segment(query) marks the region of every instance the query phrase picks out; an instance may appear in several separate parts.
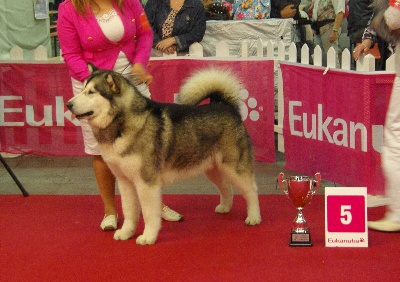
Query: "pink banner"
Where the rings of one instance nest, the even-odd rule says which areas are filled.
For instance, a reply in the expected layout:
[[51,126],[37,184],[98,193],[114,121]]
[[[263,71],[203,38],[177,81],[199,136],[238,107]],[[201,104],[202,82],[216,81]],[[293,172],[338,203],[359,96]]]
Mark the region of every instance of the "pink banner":
[[[73,119],[65,106],[65,102],[71,98],[72,94],[70,78],[65,64],[59,62],[49,63],[44,64],[38,63],[31,64],[21,63],[0,63],[0,151],[12,153],[18,153],[40,155],[67,156],[85,155],[79,122]],[[150,88],[152,99],[162,102],[174,102],[174,97],[183,81],[192,72],[200,68],[213,66],[224,67],[234,70],[245,84],[242,90],[242,115],[251,137],[255,148],[256,160],[270,162],[275,162],[274,131],[274,62],[270,60],[214,60],[181,58],[183,59],[160,60],[156,59],[150,62],[150,71],[155,78]]]
[[395,75],[381,72],[370,73],[330,70],[324,75],[324,68],[289,64],[281,64],[283,80],[284,100],[284,117],[283,132],[284,136],[286,168],[312,176],[317,172],[321,172],[322,178],[339,184],[343,186],[367,187],[368,194],[384,194],[384,181],[380,164],[380,152],[383,139],[383,126],[387,107]]

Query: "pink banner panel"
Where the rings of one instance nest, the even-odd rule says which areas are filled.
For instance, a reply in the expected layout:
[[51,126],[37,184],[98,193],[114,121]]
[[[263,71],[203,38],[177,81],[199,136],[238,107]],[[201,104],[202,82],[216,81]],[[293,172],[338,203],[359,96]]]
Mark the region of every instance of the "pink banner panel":
[[312,176],[317,172],[321,173],[322,178],[339,184],[343,186],[363,186],[367,187],[368,194],[384,195],[384,180],[380,164],[380,153],[383,140],[383,127],[388,103],[395,75],[383,72],[367,73],[336,70],[330,70],[324,75],[324,68],[289,64],[281,64],[284,95],[284,117],[283,132],[284,136],[286,168],[292,170]]
[[72,97],[71,83],[66,66],[60,63],[46,64],[33,63],[28,64],[22,63],[17,64],[7,63],[0,63],[0,129],[1,151],[12,153],[43,155],[84,155],[82,134],[78,123],[72,121],[70,112],[65,108],[65,102]]
[[[64,104],[72,97],[71,82],[65,64],[59,62],[53,63],[0,63],[0,151],[12,153],[58,156],[76,156],[85,155],[79,122],[72,118]],[[154,81],[149,88],[154,100],[162,102],[174,102],[174,94],[178,92],[180,86],[187,77],[195,70],[206,67],[221,67],[233,70],[243,82],[244,86],[241,92],[242,103],[241,108],[243,119],[251,137],[255,148],[256,160],[267,162],[275,162],[275,151],[273,127],[274,123],[274,63],[270,60],[212,60],[183,58],[167,60],[151,60],[149,68],[154,77]]]

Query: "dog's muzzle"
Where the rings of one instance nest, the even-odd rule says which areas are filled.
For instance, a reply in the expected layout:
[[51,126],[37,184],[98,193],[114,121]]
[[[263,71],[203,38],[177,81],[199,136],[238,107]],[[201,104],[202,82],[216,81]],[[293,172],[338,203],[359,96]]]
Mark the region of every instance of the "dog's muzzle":
[[84,117],[93,115],[93,113],[95,112],[91,111],[81,114],[77,115],[73,110],[73,103],[71,102],[67,102],[66,106],[67,106],[70,111],[74,114],[77,119],[79,119],[84,118]]

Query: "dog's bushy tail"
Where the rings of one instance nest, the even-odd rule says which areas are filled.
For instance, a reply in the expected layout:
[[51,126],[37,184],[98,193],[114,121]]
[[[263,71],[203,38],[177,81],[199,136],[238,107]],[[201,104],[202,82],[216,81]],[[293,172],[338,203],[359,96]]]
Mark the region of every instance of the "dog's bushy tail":
[[198,71],[188,78],[181,87],[177,103],[196,105],[209,97],[211,102],[222,102],[230,105],[238,109],[239,107],[240,91],[243,87],[238,78],[233,72],[227,69],[210,68]]

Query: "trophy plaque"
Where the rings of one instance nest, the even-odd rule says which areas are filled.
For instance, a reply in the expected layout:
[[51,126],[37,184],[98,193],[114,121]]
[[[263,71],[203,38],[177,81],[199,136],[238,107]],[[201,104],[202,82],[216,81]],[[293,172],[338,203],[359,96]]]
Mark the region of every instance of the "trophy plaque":
[[310,202],[312,197],[318,190],[320,186],[321,181],[321,177],[320,173],[315,173],[315,180],[307,176],[292,176],[288,178],[284,179],[284,173],[281,172],[278,177],[278,184],[280,188],[287,196],[292,202],[298,211],[297,215],[293,222],[293,226],[291,232],[290,246],[312,246],[310,231],[302,212],[305,205]]

